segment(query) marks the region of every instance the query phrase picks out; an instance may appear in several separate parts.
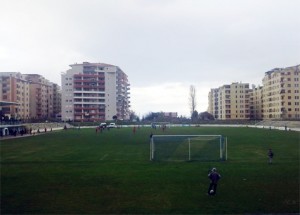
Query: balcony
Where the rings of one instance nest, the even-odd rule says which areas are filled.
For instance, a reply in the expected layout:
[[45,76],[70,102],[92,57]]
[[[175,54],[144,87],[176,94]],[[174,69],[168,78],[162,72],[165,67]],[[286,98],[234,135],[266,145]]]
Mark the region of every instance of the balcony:
[[103,80],[74,80],[74,85],[79,85],[77,84],[82,85],[84,83],[92,83],[97,84],[97,83],[101,85],[102,85],[106,82]]
[[74,110],[78,112],[80,110],[96,110],[99,108],[95,107],[74,107]]
[[77,116],[83,116],[87,117],[92,116],[104,116],[105,114],[105,112],[99,111],[95,112],[75,112],[74,115]]
[[87,85],[78,84],[74,85],[74,88],[76,88],[76,91],[81,91],[78,89],[82,89],[83,88],[85,90],[89,91],[91,89],[99,90],[104,91],[105,89],[106,88],[102,85],[103,86],[91,85]]
[[78,78],[88,78],[86,77],[93,78],[105,78],[105,75],[104,74],[100,74],[94,73],[96,74],[75,74],[74,77],[75,78],[78,80]]

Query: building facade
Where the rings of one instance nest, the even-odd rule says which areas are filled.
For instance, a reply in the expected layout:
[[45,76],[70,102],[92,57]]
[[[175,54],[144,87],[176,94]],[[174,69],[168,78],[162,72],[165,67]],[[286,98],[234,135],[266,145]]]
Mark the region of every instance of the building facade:
[[84,62],[81,64],[76,64],[70,65],[71,69],[62,74],[62,120],[66,121],[70,120],[73,121],[101,121],[112,120],[116,115],[118,119],[129,119],[129,109],[130,105],[129,96],[129,84],[127,75],[117,66],[101,63],[94,63]]
[[300,65],[284,68],[277,68],[270,71],[266,72],[262,82],[263,86],[249,88],[249,84],[238,83],[234,83],[230,85],[224,85],[221,87],[215,89],[211,89],[208,96],[208,112],[213,115],[217,119],[223,120],[230,119],[281,119],[285,120],[290,119],[300,119],[300,93],[299,95],[300,87]]
[[215,89],[211,89],[208,95],[208,108],[207,112],[208,112],[213,115],[214,118],[217,119],[218,119],[219,115],[219,88],[213,88]]
[[52,83],[53,93],[53,116],[51,117],[56,118],[61,118],[61,88],[58,84]]
[[42,76],[37,74],[22,74],[18,72],[0,72],[0,101],[9,102],[15,102],[17,105],[12,105],[6,106],[1,108],[1,114],[6,117],[11,118],[23,120],[36,119],[43,119],[54,118],[55,114],[59,114],[61,110],[61,96],[60,87],[56,84],[52,83],[46,79]]
[[257,86],[253,86],[251,90],[250,88],[250,119],[259,120],[263,119],[263,117],[262,112],[263,114],[262,107],[263,109],[262,102],[262,97],[263,87],[261,86],[255,87]]
[[25,75],[27,80],[30,84],[30,118],[33,119],[44,119],[51,118],[53,115],[53,87],[49,80],[46,79],[42,76],[38,74],[27,74]]
[[249,84],[245,83],[233,83],[229,85],[224,85],[216,89],[212,89],[209,94],[209,105],[208,112],[213,115],[217,119],[223,120],[230,119],[250,119],[250,111],[249,107],[250,105],[250,101]]
[[17,105],[13,105],[7,106],[1,108],[2,115],[9,118],[20,119],[25,119],[29,118],[30,114],[30,96],[29,83],[26,79],[25,76],[18,72],[0,72],[0,101],[13,102],[17,103]]
[[171,119],[173,118],[177,118],[178,117],[178,113],[176,112],[163,112],[164,116]]
[[270,71],[266,72],[263,79],[262,106],[263,106],[262,110],[264,119],[300,119],[300,104],[300,92],[299,94],[300,86],[300,65],[284,68],[277,68]]

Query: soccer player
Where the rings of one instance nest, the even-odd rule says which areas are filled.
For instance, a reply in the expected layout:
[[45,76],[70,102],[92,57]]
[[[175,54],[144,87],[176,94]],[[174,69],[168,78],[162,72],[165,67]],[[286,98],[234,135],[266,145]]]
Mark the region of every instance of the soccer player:
[[208,191],[208,195],[215,195],[216,193],[217,185],[218,181],[221,177],[222,176],[218,173],[216,168],[212,168],[212,169],[208,175],[209,178],[211,182],[210,183]]
[[272,150],[273,149],[269,149],[268,154],[269,160],[269,164],[272,164],[272,162],[274,154]]

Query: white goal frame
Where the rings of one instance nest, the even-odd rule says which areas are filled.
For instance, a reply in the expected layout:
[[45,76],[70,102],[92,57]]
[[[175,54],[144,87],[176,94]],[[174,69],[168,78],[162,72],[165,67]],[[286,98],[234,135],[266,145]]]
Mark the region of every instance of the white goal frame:
[[[220,152],[220,160],[226,161],[227,159],[227,137],[224,137],[221,135],[152,135],[151,139],[150,140],[150,161],[153,161],[154,159],[155,148],[155,144],[153,140],[156,137],[187,137],[189,146],[189,151],[188,153],[189,161],[191,161],[191,154],[190,139],[196,137],[208,137],[219,138],[219,143],[220,149],[219,154]],[[223,155],[222,150],[222,139],[224,138],[224,145],[223,147],[225,147],[225,155]]]
[[152,129],[154,124],[156,126],[160,126],[164,125],[168,128],[171,128],[171,124],[172,126],[171,122],[152,122],[151,125]]

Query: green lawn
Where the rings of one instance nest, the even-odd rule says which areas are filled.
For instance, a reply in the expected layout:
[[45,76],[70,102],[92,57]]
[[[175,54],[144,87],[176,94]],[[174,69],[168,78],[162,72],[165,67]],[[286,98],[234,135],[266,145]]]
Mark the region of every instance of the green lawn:
[[[191,214],[292,213],[299,213],[299,162],[300,132],[247,128],[203,127],[183,127],[168,129],[164,134],[220,134],[228,137],[228,160],[224,162],[149,162],[149,136],[151,132],[162,135],[162,131],[148,128],[139,128],[134,135],[131,128],[114,129],[96,134],[95,129],[70,130],[49,133],[42,135],[17,139],[1,140],[0,146],[1,158],[1,214],[118,214],[122,213],[133,214]],[[206,195],[209,182],[207,175],[208,170],[215,166],[222,176],[218,186],[218,194],[212,197]],[[268,165],[267,151],[271,147],[275,153],[273,165]]]

